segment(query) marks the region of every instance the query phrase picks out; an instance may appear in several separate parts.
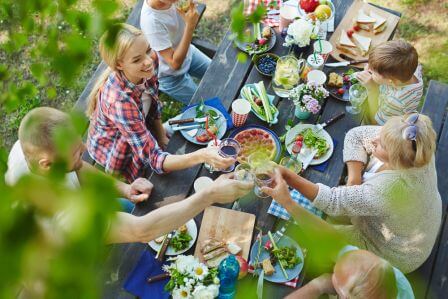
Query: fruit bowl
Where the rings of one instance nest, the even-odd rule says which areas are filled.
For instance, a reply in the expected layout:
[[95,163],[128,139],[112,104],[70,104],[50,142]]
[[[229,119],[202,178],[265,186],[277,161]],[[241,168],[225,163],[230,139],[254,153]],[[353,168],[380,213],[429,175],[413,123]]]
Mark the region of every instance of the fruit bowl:
[[262,54],[258,54],[253,56],[252,60],[258,72],[263,75],[272,77],[274,75],[276,67],[277,62],[279,58],[279,56],[275,54],[271,53],[266,53]]
[[[334,18],[335,12],[335,7],[331,0],[326,0],[324,1],[320,1],[319,5],[327,5],[329,6],[331,10],[331,14],[327,19],[323,20],[321,20],[321,24],[323,24]],[[307,16],[309,14],[316,14],[316,12],[314,9],[313,12],[307,12],[301,8],[300,3],[298,7],[299,11],[299,14],[303,17]],[[317,9],[318,5],[316,8]]]

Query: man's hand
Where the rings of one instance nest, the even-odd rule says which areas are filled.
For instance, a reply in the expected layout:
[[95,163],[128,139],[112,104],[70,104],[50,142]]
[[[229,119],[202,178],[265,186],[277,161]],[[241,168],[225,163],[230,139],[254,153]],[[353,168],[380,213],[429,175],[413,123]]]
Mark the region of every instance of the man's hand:
[[177,9],[178,12],[186,24],[186,25],[189,29],[193,31],[195,28],[199,20],[199,15],[197,9],[197,5],[192,1],[190,5],[190,8],[185,12],[179,9]]
[[203,162],[204,162],[210,165],[215,169],[226,169],[228,168],[235,163],[235,159],[229,157],[225,158],[219,155],[218,148],[216,147],[208,147],[210,148],[205,148],[201,150],[200,154],[201,154],[203,158]]
[[128,185],[128,188],[126,196],[131,202],[136,203],[141,202],[148,199],[151,193],[154,186],[153,185],[149,180],[142,178],[137,178],[132,184]]
[[285,206],[291,203],[292,201],[287,183],[285,181],[282,176],[281,170],[277,167],[274,172],[273,183],[274,187],[273,188],[267,187],[262,187],[261,190],[264,193],[270,196],[283,206]]
[[372,77],[371,73],[367,70],[366,70],[356,73],[356,77],[363,86],[370,90],[374,88],[376,84],[373,80]]
[[224,174],[214,181],[210,186],[202,191],[207,192],[212,203],[219,203],[223,204],[230,203],[243,196],[250,192],[253,187],[254,186],[252,182],[243,182],[233,179],[233,172],[228,174]]

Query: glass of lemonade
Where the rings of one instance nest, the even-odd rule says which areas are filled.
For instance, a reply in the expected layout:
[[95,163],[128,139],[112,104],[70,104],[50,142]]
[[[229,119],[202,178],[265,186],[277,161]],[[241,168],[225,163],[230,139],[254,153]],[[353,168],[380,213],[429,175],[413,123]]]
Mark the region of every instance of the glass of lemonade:
[[189,8],[191,4],[191,0],[178,0],[176,3],[176,7],[180,10],[185,12],[188,11]]
[[303,65],[303,61],[299,61],[298,59],[291,55],[287,55],[279,58],[277,62],[276,68],[273,80],[273,89],[279,97],[288,98],[290,95],[290,91],[299,84],[300,80],[300,72]]
[[351,114],[357,114],[361,113],[361,107],[364,102],[367,98],[368,94],[367,89],[362,85],[358,83],[353,85],[352,85],[349,90],[349,99],[352,105],[346,107],[346,111]]

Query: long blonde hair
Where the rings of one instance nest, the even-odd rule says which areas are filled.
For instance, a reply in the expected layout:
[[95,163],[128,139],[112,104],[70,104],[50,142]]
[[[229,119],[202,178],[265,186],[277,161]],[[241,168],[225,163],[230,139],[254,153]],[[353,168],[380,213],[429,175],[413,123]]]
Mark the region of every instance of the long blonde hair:
[[407,116],[401,117],[397,116],[389,119],[383,127],[381,131],[381,138],[385,138],[383,140],[384,147],[388,154],[389,165],[395,169],[407,169],[415,167],[421,167],[428,164],[431,160],[436,150],[436,134],[432,126],[432,122],[428,116],[420,114],[418,119],[415,125],[417,128],[416,142],[415,140],[416,149],[414,150],[410,141],[403,138],[402,133],[405,127],[408,126],[403,120]]
[[123,23],[120,23],[113,26],[104,33],[101,38],[99,44],[99,49],[101,57],[109,67],[99,76],[99,77],[89,95],[87,111],[86,112],[87,116],[91,116],[96,108],[97,102],[97,98],[99,91],[109,76],[113,71],[117,71],[117,65],[120,59],[122,59],[126,52],[137,38],[143,34],[142,31],[131,25]]

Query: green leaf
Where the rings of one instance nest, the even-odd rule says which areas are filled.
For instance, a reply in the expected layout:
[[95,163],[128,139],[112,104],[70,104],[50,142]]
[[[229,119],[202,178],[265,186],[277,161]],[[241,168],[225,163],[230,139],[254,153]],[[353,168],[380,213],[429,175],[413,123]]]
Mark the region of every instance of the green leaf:
[[256,23],[260,23],[264,18],[267,12],[267,11],[266,7],[262,4],[261,4],[259,5],[258,5],[252,14],[248,17],[249,21],[255,24]]
[[242,63],[246,63],[246,62],[248,58],[247,54],[243,52],[239,52],[237,56],[237,58],[238,62]]

